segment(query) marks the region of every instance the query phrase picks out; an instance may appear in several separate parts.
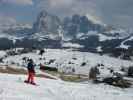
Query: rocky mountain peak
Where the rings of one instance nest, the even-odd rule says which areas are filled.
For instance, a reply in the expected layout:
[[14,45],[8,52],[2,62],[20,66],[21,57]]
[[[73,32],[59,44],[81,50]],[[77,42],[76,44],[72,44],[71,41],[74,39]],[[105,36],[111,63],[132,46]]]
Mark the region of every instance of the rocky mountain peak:
[[56,16],[48,13],[48,12],[44,10],[40,12],[38,16],[36,21],[35,22],[33,26],[33,29],[35,33],[38,32],[42,32],[46,34],[47,33],[58,33],[58,31],[57,31],[61,23],[60,24],[60,19]]
[[48,12],[46,10],[42,10],[39,15],[39,17],[44,17],[48,15]]

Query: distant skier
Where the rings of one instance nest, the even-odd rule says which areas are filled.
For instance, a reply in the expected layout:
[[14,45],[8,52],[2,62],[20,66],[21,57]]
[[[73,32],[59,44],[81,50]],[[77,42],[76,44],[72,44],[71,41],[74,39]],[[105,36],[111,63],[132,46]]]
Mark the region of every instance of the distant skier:
[[35,85],[37,84],[34,82],[35,72],[34,66],[35,68],[33,60],[31,59],[30,58],[27,66],[28,72],[28,79],[23,82],[28,83]]

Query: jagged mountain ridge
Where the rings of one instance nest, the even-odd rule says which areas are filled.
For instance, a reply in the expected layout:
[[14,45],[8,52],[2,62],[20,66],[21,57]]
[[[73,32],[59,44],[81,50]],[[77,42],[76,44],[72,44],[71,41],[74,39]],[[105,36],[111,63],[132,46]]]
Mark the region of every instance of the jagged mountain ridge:
[[4,28],[4,30],[0,29],[2,30],[0,35],[1,39],[0,40],[1,40],[3,44],[0,44],[0,48],[7,47],[9,48],[14,46],[21,47],[34,47],[32,46],[39,47],[45,47],[62,48],[62,44],[64,40],[66,44],[67,43],[70,43],[82,45],[82,48],[79,48],[87,51],[97,51],[97,48],[101,48],[103,52],[104,51],[112,51],[112,49],[117,48],[122,48],[133,47],[132,38],[132,34],[122,29],[113,28],[108,26],[105,26],[101,24],[95,23],[93,23],[93,21],[88,19],[87,16],[83,16],[76,14],[71,17],[67,17],[62,20],[57,16],[50,14],[44,10],[38,15],[37,19],[31,27],[27,25],[18,25],[18,27],[14,25],[14,27],[9,26],[8,28]]

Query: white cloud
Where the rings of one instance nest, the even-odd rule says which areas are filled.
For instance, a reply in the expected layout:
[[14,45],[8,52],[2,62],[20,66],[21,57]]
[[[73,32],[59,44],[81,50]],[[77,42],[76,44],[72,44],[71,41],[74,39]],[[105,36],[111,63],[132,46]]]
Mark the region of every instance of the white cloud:
[[5,3],[13,4],[20,5],[33,5],[33,1],[31,0],[3,0],[0,2]]
[[88,13],[95,15],[96,13],[95,14],[96,7],[97,5],[93,2],[97,0],[40,0],[40,3],[37,4],[40,8],[48,10],[48,11],[54,13],[55,15],[55,13],[59,15],[66,16],[74,14],[80,14],[84,15]]
[[86,13],[87,18],[96,24],[103,24],[103,21],[102,23],[100,18],[99,20],[99,17],[93,15],[87,14]]
[[87,14],[90,16],[87,16],[93,20],[94,20],[105,23],[106,24],[119,26],[130,27],[132,28],[133,26],[133,22],[132,24],[131,19],[133,19],[133,12],[132,14],[133,6],[133,0],[38,0],[40,3],[38,5],[40,8],[45,9],[51,13],[55,14],[59,16],[59,15],[64,17],[65,16],[69,16],[76,13],[77,14],[85,15]]
[[15,18],[9,16],[1,15],[0,16],[0,24],[3,25],[9,25],[17,23],[16,22]]
[[57,7],[58,5],[58,7],[61,6],[68,6],[72,4],[74,0],[49,0],[50,5],[53,7]]

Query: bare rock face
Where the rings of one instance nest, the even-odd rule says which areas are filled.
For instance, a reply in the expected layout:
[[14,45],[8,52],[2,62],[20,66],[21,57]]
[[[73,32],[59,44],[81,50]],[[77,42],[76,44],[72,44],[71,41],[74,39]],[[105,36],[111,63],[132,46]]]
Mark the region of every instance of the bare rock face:
[[128,70],[128,76],[133,77],[133,66],[130,66]]
[[99,69],[96,67],[92,67],[90,70],[89,75],[89,79],[92,80],[97,80],[97,75],[100,74]]
[[58,29],[59,29],[61,23],[59,18],[56,16],[50,14],[44,10],[42,11],[41,11],[37,18],[37,19],[33,26],[33,30],[36,32],[53,33],[58,33]]
[[104,30],[104,27],[102,25],[93,23],[94,22],[90,20],[86,17],[88,16],[81,16],[77,14],[76,14],[71,17],[65,17],[63,23],[63,28],[66,34],[69,35],[74,36],[79,33],[88,33],[88,31],[96,31],[100,32]]
[[131,82],[126,80],[122,78],[116,77],[108,77],[104,79],[103,82],[104,83],[108,83],[106,84],[112,85],[118,87],[125,88],[129,88],[131,86]]

